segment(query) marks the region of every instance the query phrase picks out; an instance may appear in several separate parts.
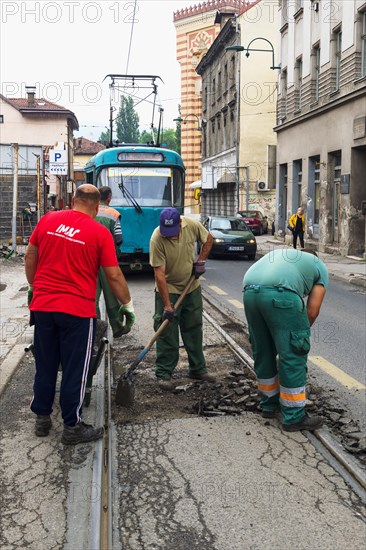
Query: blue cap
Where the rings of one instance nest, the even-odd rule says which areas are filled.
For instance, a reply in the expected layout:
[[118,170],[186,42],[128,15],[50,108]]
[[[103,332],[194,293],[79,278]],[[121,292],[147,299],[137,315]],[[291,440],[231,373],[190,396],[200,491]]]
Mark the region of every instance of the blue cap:
[[180,215],[179,211],[175,208],[165,208],[160,215],[160,232],[162,236],[167,237],[174,237],[179,234],[180,226]]

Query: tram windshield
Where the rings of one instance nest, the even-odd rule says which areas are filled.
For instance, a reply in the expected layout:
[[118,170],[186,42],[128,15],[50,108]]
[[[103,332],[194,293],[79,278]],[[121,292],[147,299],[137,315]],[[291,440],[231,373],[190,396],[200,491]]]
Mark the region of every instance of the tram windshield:
[[98,187],[105,186],[109,186],[112,190],[112,199],[110,203],[111,206],[160,207],[170,207],[168,206],[181,207],[183,204],[183,178],[182,174],[178,169],[167,167],[118,167],[103,168],[99,175],[97,183]]

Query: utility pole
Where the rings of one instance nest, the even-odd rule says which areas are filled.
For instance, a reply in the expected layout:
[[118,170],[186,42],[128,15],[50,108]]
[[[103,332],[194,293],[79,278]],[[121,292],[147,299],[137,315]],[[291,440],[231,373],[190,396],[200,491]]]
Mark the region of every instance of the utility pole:
[[18,166],[19,146],[16,142],[13,145],[13,197],[12,220],[12,248],[14,252],[16,252],[17,242],[16,243],[17,237],[17,214],[18,192]]
[[[241,76],[240,71],[240,66],[241,58],[237,54],[236,58],[237,62],[236,81],[237,88],[236,95],[236,112],[235,116],[236,120],[236,136],[235,159],[236,170],[235,172],[236,188],[234,208],[234,214],[240,209],[239,189],[240,174],[239,167],[239,160],[240,156],[239,154],[240,132],[240,113],[241,87],[240,80]],[[238,42],[240,42],[240,37],[238,20],[238,16],[235,14],[236,32]]]
[[36,155],[36,162],[37,182],[37,221],[41,220],[40,219],[40,212],[41,208],[40,201],[40,186],[41,188],[40,181],[40,172],[41,174],[40,165],[40,155]]

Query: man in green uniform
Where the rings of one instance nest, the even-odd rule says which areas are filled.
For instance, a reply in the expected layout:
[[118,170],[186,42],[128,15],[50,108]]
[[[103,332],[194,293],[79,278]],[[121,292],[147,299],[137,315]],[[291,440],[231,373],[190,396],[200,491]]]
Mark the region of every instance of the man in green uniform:
[[[100,319],[101,317],[99,306],[100,297],[102,290],[105,301],[107,314],[114,338],[122,336],[125,332],[121,319],[118,312],[121,305],[112,292],[105,276],[104,271],[100,268],[98,276],[96,300],[97,318]],[[112,196],[112,191],[109,186],[99,188],[101,199],[97,215],[95,220],[108,228],[113,237],[116,247],[117,259],[119,255],[119,247],[122,243],[123,239],[120,219],[121,215],[117,210],[109,206]]]
[[[251,267],[244,276],[244,305],[253,353],[255,370],[261,398],[262,415],[267,418],[274,417],[280,405],[284,431],[311,430],[318,429],[322,424],[322,418],[318,416],[309,417],[305,412],[306,393],[305,389],[307,368],[307,358],[310,348],[310,328],[318,316],[328,283],[328,272],[326,266],[314,253],[289,249],[281,249],[268,253]],[[306,305],[302,299],[308,296]]]
[[[150,243],[150,263],[154,270],[156,287],[155,298],[154,331],[158,329],[163,320],[169,319],[170,323],[161,336],[157,339],[156,356],[156,374],[160,388],[168,390],[174,389],[171,379],[172,374],[178,362],[179,356],[179,329],[188,355],[189,365],[189,377],[214,383],[215,378],[207,372],[202,343],[202,300],[200,283],[198,279],[205,271],[205,262],[211,249],[213,241],[212,235],[198,222],[185,216],[181,216],[178,210],[174,208],[166,208],[161,212],[160,221],[160,226],[154,230]],[[193,273],[196,278],[178,310],[174,311],[174,305],[179,296],[186,286]],[[195,262],[195,251],[196,243],[202,243],[199,258]]]

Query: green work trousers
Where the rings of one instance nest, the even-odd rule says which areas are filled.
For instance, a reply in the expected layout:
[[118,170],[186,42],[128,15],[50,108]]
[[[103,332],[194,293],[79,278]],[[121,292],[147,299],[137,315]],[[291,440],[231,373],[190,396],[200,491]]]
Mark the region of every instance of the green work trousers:
[[123,327],[123,324],[119,318],[118,311],[121,304],[118,300],[114,295],[110,288],[108,281],[102,268],[100,268],[98,274],[97,286],[96,301],[97,318],[100,319],[101,317],[99,305],[100,297],[102,290],[106,306],[106,310],[110,325],[111,325],[113,336],[118,336]]
[[[158,378],[169,379],[177,365],[179,357],[179,328],[183,342],[188,355],[189,367],[190,373],[199,374],[207,372],[205,359],[203,351],[202,310],[202,303],[201,288],[199,287],[184,297],[183,302],[176,312],[173,320],[158,339],[156,345],[156,364],[155,373]],[[157,331],[160,326],[164,307],[160,294],[156,291],[155,298],[154,331]],[[170,300],[173,306],[179,297],[179,294],[170,294]]]
[[254,364],[263,411],[274,411],[280,406],[284,424],[298,423],[304,415],[304,410],[306,398],[305,390],[307,367],[307,356],[310,349],[310,324],[308,319],[305,305],[301,297],[291,291],[281,288],[252,285],[244,288],[244,306],[249,329],[249,334],[253,352]]

